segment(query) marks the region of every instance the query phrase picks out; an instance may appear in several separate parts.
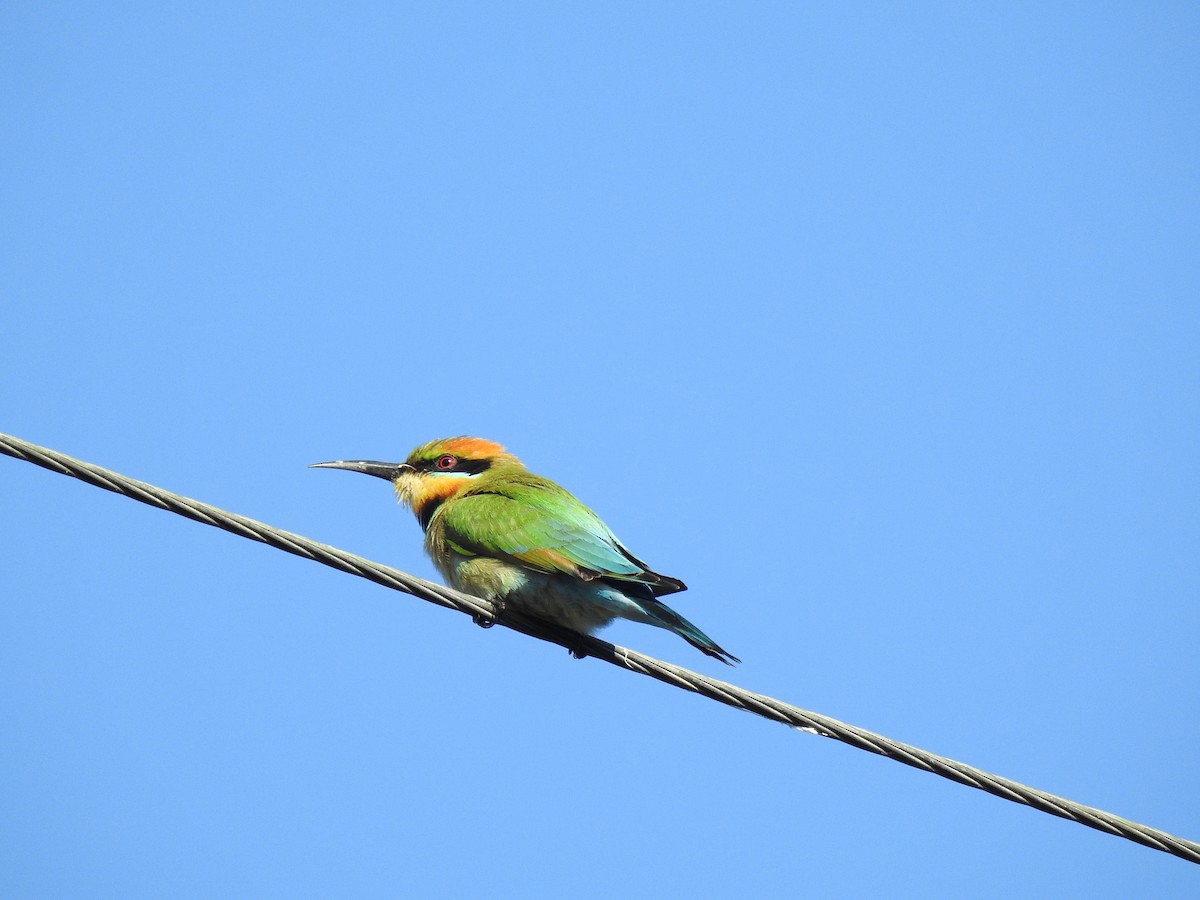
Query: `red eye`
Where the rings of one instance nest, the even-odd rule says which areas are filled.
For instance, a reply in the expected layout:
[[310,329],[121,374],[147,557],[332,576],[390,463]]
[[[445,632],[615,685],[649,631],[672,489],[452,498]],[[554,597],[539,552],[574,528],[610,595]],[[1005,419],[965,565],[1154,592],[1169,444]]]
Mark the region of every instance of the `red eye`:
[[437,468],[441,470],[450,470],[454,468],[457,463],[456,457],[449,455],[443,455],[437,459],[436,464]]

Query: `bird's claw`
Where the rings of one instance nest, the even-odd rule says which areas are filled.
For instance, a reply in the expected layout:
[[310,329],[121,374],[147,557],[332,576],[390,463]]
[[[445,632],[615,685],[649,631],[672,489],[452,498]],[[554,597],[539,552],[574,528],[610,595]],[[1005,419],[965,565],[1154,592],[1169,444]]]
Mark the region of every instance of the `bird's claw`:
[[493,608],[493,613],[490,617],[479,613],[472,615],[473,622],[480,627],[486,629],[492,627],[500,621],[504,613],[505,605],[503,601],[499,599],[494,599],[491,601]]

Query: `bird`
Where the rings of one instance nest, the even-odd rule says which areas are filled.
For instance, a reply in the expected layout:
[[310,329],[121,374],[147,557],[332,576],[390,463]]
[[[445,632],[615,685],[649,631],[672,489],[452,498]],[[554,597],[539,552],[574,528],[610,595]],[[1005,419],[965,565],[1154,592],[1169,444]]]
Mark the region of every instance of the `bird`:
[[391,481],[398,500],[413,512],[424,532],[424,548],[441,574],[454,588],[492,602],[500,619],[508,606],[577,632],[590,633],[620,618],[668,629],[708,656],[730,665],[741,662],[658,598],[687,589],[681,580],[654,572],[623,545],[599,516],[556,482],[530,472],[519,459],[496,442],[477,437],[461,436],[434,440],[416,447],[401,464],[371,460],[340,460],[314,464],[312,468],[332,468],[362,473]]

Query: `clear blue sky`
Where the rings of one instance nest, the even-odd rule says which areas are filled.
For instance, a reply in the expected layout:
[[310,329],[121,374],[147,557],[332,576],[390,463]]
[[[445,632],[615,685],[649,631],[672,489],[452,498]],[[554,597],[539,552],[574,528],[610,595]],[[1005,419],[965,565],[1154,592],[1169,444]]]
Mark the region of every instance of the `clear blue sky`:
[[[729,671],[663,631],[618,624],[604,637],[1185,837],[1200,838],[1200,513],[1200,16],[1192,4],[643,4],[13,4],[0,11],[0,336],[0,430],[431,578],[417,525],[378,480],[305,467],[332,458],[399,458],[428,438],[466,433],[497,439],[595,508],[641,558],[690,584],[676,606],[745,663]],[[331,571],[4,457],[0,461],[0,895],[8,897],[922,897],[1196,897],[1200,868],[814,736],[803,735]]]

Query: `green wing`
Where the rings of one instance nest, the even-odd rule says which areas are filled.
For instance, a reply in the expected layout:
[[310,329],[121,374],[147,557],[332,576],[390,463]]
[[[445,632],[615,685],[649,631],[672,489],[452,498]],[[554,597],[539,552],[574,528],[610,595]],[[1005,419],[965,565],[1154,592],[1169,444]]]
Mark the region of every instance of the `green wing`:
[[447,541],[470,554],[507,558],[539,572],[560,572],[585,580],[609,578],[646,584],[656,596],[685,589],[683,582],[653,572],[626,550],[599,517],[559,485],[524,471],[486,482],[441,507],[435,517],[441,520]]

